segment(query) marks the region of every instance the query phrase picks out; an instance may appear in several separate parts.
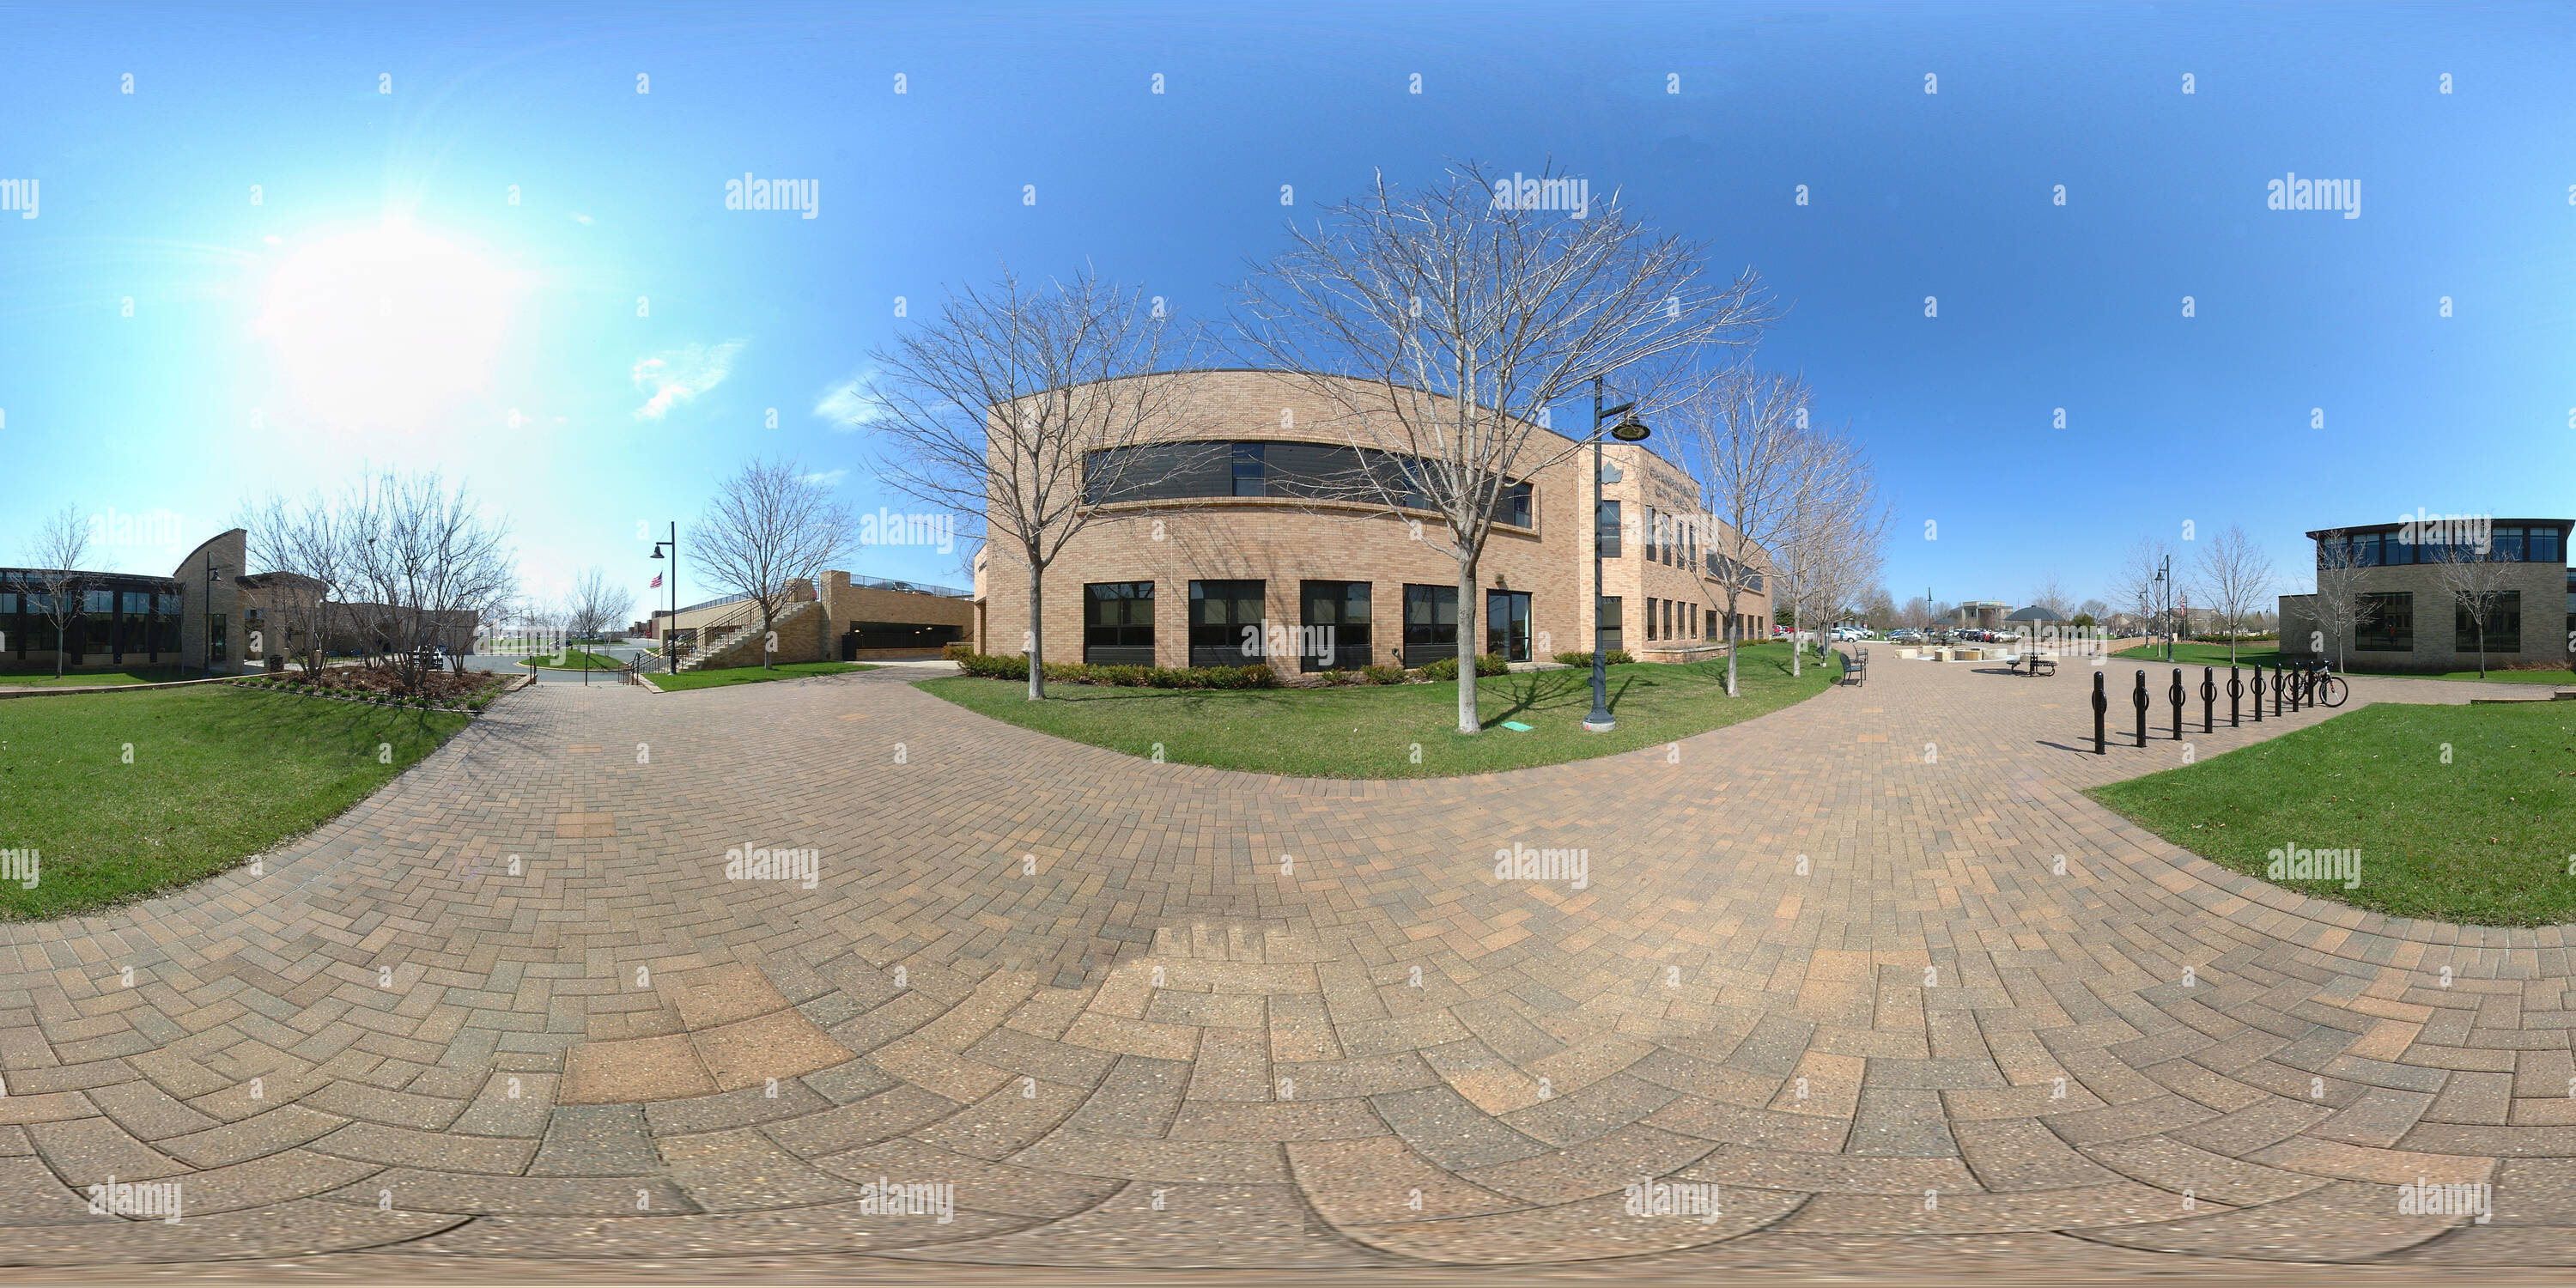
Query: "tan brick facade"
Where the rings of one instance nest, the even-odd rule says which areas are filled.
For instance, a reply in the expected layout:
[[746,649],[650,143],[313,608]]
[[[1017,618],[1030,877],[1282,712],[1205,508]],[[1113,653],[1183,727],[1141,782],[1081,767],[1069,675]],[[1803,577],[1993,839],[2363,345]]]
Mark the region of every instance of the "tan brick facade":
[[[2365,670],[2445,672],[2477,669],[2477,649],[2459,645],[2457,609],[2451,593],[2442,586],[2439,566],[2409,564],[2360,568],[2355,571],[2361,593],[2403,593],[2411,610],[2411,648],[2400,650],[2384,647],[2386,631],[2365,624],[2359,641],[2339,641],[2318,623],[2313,594],[2279,596],[2281,650],[2288,655],[2307,656],[2319,635],[2326,636],[2325,655]],[[2519,621],[2518,647],[2508,648],[2491,633],[2487,641],[2486,664],[2491,668],[2511,663],[2565,666],[2576,651],[2576,597],[2569,594],[2569,571],[2562,558],[2504,564],[2507,589],[2519,593],[2511,608]],[[2513,520],[2517,525],[2561,521]],[[2379,634],[2381,647],[2370,646]]]
[[[1094,582],[1154,582],[1153,643],[1156,665],[1188,666],[1189,596],[1193,579],[1261,580],[1266,622],[1291,630],[1302,625],[1304,580],[1363,581],[1371,584],[1371,659],[1389,664],[1401,643],[1405,585],[1457,586],[1457,565],[1430,540],[1415,539],[1415,521],[1434,539],[1443,529],[1437,516],[1296,499],[1217,497],[1108,506],[1048,568],[1044,590],[1045,655],[1049,661],[1084,661],[1084,587]],[[1531,526],[1495,525],[1477,569],[1478,596],[1459,610],[1462,630],[1472,616],[1480,652],[1486,644],[1487,595],[1498,590],[1529,595],[1529,658],[1590,648],[1592,575],[1590,449],[1549,430],[1537,430],[1525,458],[1538,466],[1515,475],[1532,482]],[[1676,621],[1696,620],[1704,636],[1711,603],[1723,602],[1713,580],[1647,557],[1645,511],[1687,513],[1691,489],[1679,470],[1640,446],[1612,443],[1603,452],[1622,477],[1603,489],[1604,499],[1620,502],[1624,529],[1619,558],[1607,562],[1605,585],[1622,600],[1625,647],[1638,652],[1649,644],[1643,614],[1649,600],[1656,606],[1655,644],[1671,644],[1661,623],[1668,603]],[[1214,441],[1373,443],[1337,419],[1344,411],[1315,390],[1271,374],[1239,371],[1194,373],[1184,396],[1194,437]],[[988,546],[976,563],[977,649],[1015,655],[1027,647],[1029,587],[1025,559],[1005,539]],[[1740,610],[1757,635],[1767,635],[1768,598],[1753,595]]]

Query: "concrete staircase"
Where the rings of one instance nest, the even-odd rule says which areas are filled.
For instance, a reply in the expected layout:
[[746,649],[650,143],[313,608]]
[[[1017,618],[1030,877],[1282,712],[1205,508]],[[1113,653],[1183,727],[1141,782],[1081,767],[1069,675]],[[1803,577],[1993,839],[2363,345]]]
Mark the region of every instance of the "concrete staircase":
[[[757,602],[746,601],[743,609],[699,630],[697,642],[682,647],[677,669],[683,672],[714,668],[760,665],[766,651]],[[808,618],[823,611],[819,601],[809,600],[783,605],[769,628],[785,639],[791,631],[801,631],[810,636],[818,627]]]

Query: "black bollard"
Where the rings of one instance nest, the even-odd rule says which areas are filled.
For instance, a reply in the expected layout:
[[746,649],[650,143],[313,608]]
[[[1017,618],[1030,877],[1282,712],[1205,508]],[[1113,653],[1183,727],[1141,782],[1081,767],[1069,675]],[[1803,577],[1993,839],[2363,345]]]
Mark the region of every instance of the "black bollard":
[[2292,673],[2289,678],[2290,690],[2289,704],[2291,712],[2295,714],[2302,709],[2306,697],[2303,673]]
[[2096,670],[2091,702],[2095,718],[2095,730],[2096,754],[2106,754],[2106,715],[2108,702],[2105,690],[2105,672]]
[[2183,711],[2185,694],[2181,668],[2177,667],[2173,669],[2168,694],[2168,699],[2171,711],[2171,728],[2173,740],[2179,741],[2182,736]]
[[2272,715],[2277,718],[2283,714],[2282,709],[2283,696],[2282,689],[2284,679],[2282,669],[2276,664],[2273,670],[2272,697]]
[[2147,712],[2151,704],[2143,668],[2137,671],[2132,700],[2136,715],[2136,740],[2139,747],[2144,749],[2147,739]]
[[2232,663],[2230,679],[2228,685],[2231,707],[2231,728],[2241,727],[2240,705],[2243,689],[2242,681],[2238,667]]
[[2200,690],[2204,711],[2203,722],[2205,734],[2214,731],[2214,704],[2216,693],[2216,685],[2214,679],[2214,667],[2204,666],[2204,677]]

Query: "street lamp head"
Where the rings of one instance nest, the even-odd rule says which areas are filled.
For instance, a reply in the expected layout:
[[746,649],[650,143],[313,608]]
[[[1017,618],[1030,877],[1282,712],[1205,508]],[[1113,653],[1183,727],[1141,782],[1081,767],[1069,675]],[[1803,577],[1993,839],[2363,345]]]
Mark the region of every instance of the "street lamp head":
[[1611,435],[1620,442],[1633,443],[1645,441],[1650,435],[1650,429],[1632,410],[1611,428]]
[[650,556],[654,560],[660,560],[664,558],[662,543],[656,543]]

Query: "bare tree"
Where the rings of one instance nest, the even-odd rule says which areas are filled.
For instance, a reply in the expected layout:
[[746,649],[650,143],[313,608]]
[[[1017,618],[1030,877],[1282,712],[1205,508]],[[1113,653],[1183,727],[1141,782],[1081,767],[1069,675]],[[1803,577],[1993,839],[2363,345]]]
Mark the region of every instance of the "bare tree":
[[498,611],[512,593],[516,565],[505,526],[486,519],[466,486],[448,487],[435,472],[415,475],[388,473],[371,477],[353,489],[341,512],[352,582],[367,592],[367,605],[354,616],[367,648],[383,648],[406,692],[419,692],[427,679],[427,654],[438,647],[456,653],[456,632],[468,615],[481,619]]
[[50,623],[56,631],[55,655],[58,679],[64,672],[68,624],[82,616],[87,586],[80,566],[87,561],[92,531],[79,514],[77,505],[68,504],[45,521],[32,546],[31,559],[40,596],[34,614]]
[[866,424],[888,444],[880,475],[898,491],[954,512],[969,543],[982,542],[995,575],[1016,562],[1028,580],[1028,699],[1044,699],[1046,572],[1071,541],[1103,513],[1099,505],[1143,492],[1182,464],[1172,453],[1151,450],[1178,442],[1185,424],[1179,379],[1170,369],[1182,355],[1156,301],[1150,308],[1139,292],[1107,283],[1089,272],[1039,288],[1025,285],[1006,269],[995,285],[952,290],[938,315],[872,356],[877,373],[865,390]]
[[2349,649],[2357,643],[2358,632],[2377,618],[2376,606],[2364,593],[2365,574],[2348,535],[2338,533],[2319,540],[2317,552],[2316,591],[2312,599],[2321,638],[2311,642],[2313,650],[2322,655],[2330,640],[2335,650],[2337,670],[2348,669]]
[[2196,584],[2228,633],[2231,665],[2236,663],[2241,635],[2248,618],[2274,589],[2279,576],[2271,557],[2237,524],[2232,523],[2202,548]]
[[2114,597],[2132,610],[2140,620],[2152,624],[2158,631],[2170,627],[2162,612],[2166,588],[2160,578],[2172,551],[2166,542],[2141,537],[2118,573],[2114,586]]
[[2480,679],[2487,673],[2485,631],[2488,616],[2510,590],[2515,565],[2501,559],[2492,542],[2491,530],[2480,524],[2473,539],[2447,533],[2430,539],[2419,536],[2416,540],[2429,544],[2435,583],[2451,597],[2455,611],[2467,613],[2478,653]]
[[2047,610],[2059,619],[2071,618],[2075,614],[2074,600],[2056,572],[2045,573],[2031,593],[2030,604]]
[[[1431,511],[1441,522],[1422,539],[1457,565],[1458,732],[1480,733],[1475,676],[1478,565],[1498,510],[1516,484],[1590,443],[1598,425],[1566,438],[1549,431],[1551,404],[1580,394],[1596,376],[1616,376],[1633,402],[1665,398],[1683,355],[1715,345],[1746,343],[1771,315],[1750,272],[1713,286],[1699,246],[1654,232],[1625,215],[1615,194],[1593,198],[1586,183],[1544,171],[1536,180],[1496,179],[1468,163],[1416,191],[1391,189],[1381,174],[1369,194],[1327,210],[1312,228],[1289,227],[1290,246],[1243,286],[1236,325],[1243,347],[1269,367],[1332,378],[1310,381],[1311,391],[1340,410],[1349,442],[1389,463],[1366,471],[1365,488],[1388,513]],[[1576,215],[1545,196],[1573,197],[1580,182],[1585,210]]]
[[1672,417],[1682,466],[1695,483],[1707,522],[1708,573],[1715,583],[1699,582],[1714,605],[1721,604],[1729,627],[1726,690],[1737,696],[1740,605],[1747,595],[1767,593],[1768,580],[1782,571],[1771,554],[1792,537],[1800,477],[1797,467],[1806,445],[1800,425],[1810,394],[1800,377],[1736,366],[1676,409]]
[[2100,598],[2088,598],[2078,605],[2074,616],[2078,619],[2091,619],[2082,624],[2100,627],[2111,615],[2111,608]]
[[[829,486],[793,461],[768,462],[755,458],[724,483],[697,524],[692,556],[702,573],[714,583],[748,597],[760,611],[764,668],[771,666],[773,624],[789,602],[794,580],[817,581],[828,565],[847,549],[854,527],[847,509],[831,498]],[[577,598],[564,606],[571,626],[579,626],[580,606]]]
[[317,675],[327,663],[328,636],[331,623],[330,603],[336,587],[349,578],[350,564],[343,518],[317,491],[298,504],[275,492],[247,507],[238,524],[247,530],[247,557],[261,572],[284,574],[270,585],[268,600],[280,619],[275,628],[283,632],[282,648],[268,650],[298,657],[308,675]]
[[1844,433],[1816,428],[1795,436],[1779,526],[1781,543],[1773,561],[1788,575],[1793,674],[1802,674],[1799,661],[1803,649],[1794,643],[1804,621],[1812,619],[1820,629],[1837,623],[1861,588],[1875,581],[1882,565],[1884,536],[1892,515],[1878,501],[1873,473],[1864,452]]
[[1899,613],[1892,595],[1885,586],[1881,585],[1873,588],[1862,597],[1861,604],[1863,620],[1872,631],[1884,633],[1899,623]]
[[584,640],[598,639],[608,634],[611,627],[625,623],[634,603],[636,596],[630,587],[610,579],[603,569],[593,565],[576,576],[571,590],[570,615],[575,637]]
[[1918,629],[1928,629],[1934,618],[1933,602],[1923,596],[1914,596],[1906,600],[1900,614],[1905,625]]

